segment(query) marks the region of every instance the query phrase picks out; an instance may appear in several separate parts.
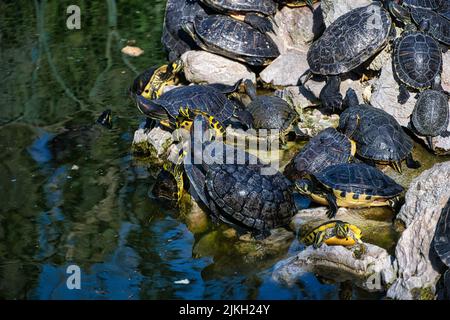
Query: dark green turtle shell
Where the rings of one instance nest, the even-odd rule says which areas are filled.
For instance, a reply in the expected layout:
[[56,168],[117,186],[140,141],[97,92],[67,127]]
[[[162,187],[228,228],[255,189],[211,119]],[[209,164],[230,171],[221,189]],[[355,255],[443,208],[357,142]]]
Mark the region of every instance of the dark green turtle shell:
[[430,88],[433,84],[436,77],[440,74],[442,66],[442,54],[439,44],[431,36],[419,31],[408,31],[403,33],[401,37],[396,40],[394,49],[393,60],[394,71],[399,80],[411,88],[420,89]]
[[421,93],[415,105],[411,118],[413,126],[417,133],[423,136],[429,136],[433,137],[438,135],[447,130],[449,119],[449,112],[448,97],[444,92],[435,90],[427,90]]
[[352,146],[350,140],[343,134],[332,128],[327,128],[311,139],[305,146],[291,161],[286,167],[284,173],[291,180],[299,179],[308,174],[313,173],[318,173],[330,166],[343,163],[348,163],[352,157],[351,150]]
[[[340,117],[339,130],[347,135],[352,134],[350,138],[356,142],[357,146],[357,154],[364,158],[379,161],[399,161],[405,159],[412,151],[414,146],[413,141],[405,132],[393,116],[380,109],[367,105],[363,105],[353,106],[344,111]],[[356,130],[352,133],[348,132],[348,127],[352,121],[356,121],[355,116],[359,116],[359,124]]]
[[434,238],[434,248],[441,260],[446,266],[450,267],[450,198],[442,211],[438,222],[436,228]]
[[228,13],[243,12],[241,13],[252,12],[256,12],[267,16],[276,14],[277,4],[272,0],[199,0],[206,5],[220,12]]
[[277,46],[269,36],[258,31],[246,23],[237,20],[224,15],[210,15],[205,17],[196,17],[194,21],[194,28],[196,34],[210,51],[235,59],[239,59],[243,57],[252,57],[272,59],[277,57],[279,53]]
[[286,131],[297,118],[297,114],[289,104],[284,100],[278,97],[272,96],[258,96],[249,103],[246,109],[250,112],[253,118],[253,127],[256,129],[277,129],[283,132]]
[[433,11],[425,9],[417,8],[411,8],[411,16],[416,24],[420,25],[421,21],[428,21],[429,25],[429,30],[427,30],[427,33],[434,37],[437,40],[447,45],[450,45],[450,21],[441,15]]
[[349,163],[345,164],[340,164],[329,167],[320,173],[313,175],[321,184],[330,189],[342,192],[355,193],[359,195],[365,195],[385,197],[390,198],[398,195],[404,191],[403,187],[398,184],[392,179],[376,168],[363,163]]
[[[307,55],[307,60],[312,73],[325,75],[336,75],[349,72],[363,63],[379,51],[387,44],[392,26],[392,21],[388,12],[378,4],[375,3],[368,6],[355,9],[341,16],[328,27],[320,38],[311,45]],[[374,14],[378,14],[377,21],[380,25],[373,28],[374,18]]]
[[444,5],[444,2],[449,0],[403,0],[403,4],[410,7],[427,9],[436,10],[440,8]]

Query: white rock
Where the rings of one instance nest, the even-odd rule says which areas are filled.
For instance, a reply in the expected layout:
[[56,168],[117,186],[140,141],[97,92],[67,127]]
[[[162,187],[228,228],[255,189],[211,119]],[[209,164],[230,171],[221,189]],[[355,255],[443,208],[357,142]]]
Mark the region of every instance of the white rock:
[[233,85],[238,81],[242,79],[249,79],[255,83],[256,81],[256,77],[254,73],[249,70],[246,66],[240,63],[215,54],[204,51],[188,51],[182,55],[181,59],[182,59],[184,66],[184,71],[186,78],[189,82],[202,84],[207,83],[220,83],[228,85]]
[[281,55],[277,58],[265,69],[260,73],[261,80],[267,84],[269,84],[273,87],[279,87],[296,86],[299,82],[300,77],[309,69],[309,66],[306,59],[306,52],[299,51],[295,51],[291,50],[291,51]]
[[148,131],[142,128],[136,130],[134,134],[133,145],[133,151],[140,154],[145,155],[150,155],[154,156],[159,157],[165,153],[170,145],[173,141],[172,134],[158,127]]
[[190,284],[190,281],[188,279],[184,279],[182,280],[174,281],[174,284],[179,284],[186,285]]
[[442,85],[444,90],[450,92],[450,51],[447,51],[447,52],[443,54],[443,67],[441,81],[442,79]]
[[361,7],[366,6],[372,3],[372,0],[321,0],[321,6],[323,14],[324,22],[327,27],[339,17],[348,12],[354,9]]

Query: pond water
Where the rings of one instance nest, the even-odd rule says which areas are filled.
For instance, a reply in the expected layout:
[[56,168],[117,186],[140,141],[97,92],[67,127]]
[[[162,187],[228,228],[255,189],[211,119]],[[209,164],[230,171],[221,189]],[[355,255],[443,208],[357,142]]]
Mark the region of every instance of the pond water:
[[[0,298],[13,299],[327,299],[337,299],[347,296],[349,284],[330,283],[311,274],[304,274],[293,288],[279,285],[271,279],[271,272],[276,261],[299,249],[297,240],[277,256],[245,263],[233,246],[214,237],[214,233],[192,234],[179,210],[149,198],[148,191],[153,182],[152,178],[134,162],[130,150],[134,130],[144,120],[127,95],[127,89],[138,72],[165,60],[160,40],[165,4],[164,0],[98,1],[77,1],[82,12],[81,30],[68,30],[66,26],[66,8],[74,1],[0,1],[0,4],[0,140]],[[91,125],[99,114],[108,107],[113,112],[114,128],[110,131],[94,129]],[[66,285],[68,265],[78,265],[81,270],[81,290],[69,290]],[[119,50],[129,42],[145,50],[145,54],[138,58],[124,57]],[[349,296],[356,298],[381,298],[380,294],[370,294],[355,288]],[[62,143],[52,149],[47,143],[56,135],[69,129],[69,133],[61,137]],[[204,242],[211,245],[202,250],[198,248]],[[176,283],[187,278],[188,284]]]

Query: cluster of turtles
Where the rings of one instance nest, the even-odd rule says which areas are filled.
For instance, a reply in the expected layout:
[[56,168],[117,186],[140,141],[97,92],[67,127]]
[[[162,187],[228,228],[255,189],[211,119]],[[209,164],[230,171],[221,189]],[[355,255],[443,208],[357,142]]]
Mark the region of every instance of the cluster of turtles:
[[[325,129],[310,140],[293,158],[282,173],[262,174],[269,165],[249,153],[216,138],[227,134],[227,127],[246,129],[278,129],[281,141],[300,119],[292,106],[278,96],[257,95],[255,84],[248,80],[238,82],[232,86],[221,84],[185,85],[181,55],[188,50],[201,49],[243,62],[256,71],[280,55],[277,47],[268,34],[273,31],[273,17],[279,6],[307,6],[313,10],[315,1],[235,0],[168,0],[162,39],[168,54],[169,64],[148,69],[136,78],[129,91],[139,110],[149,118],[148,126],[160,126],[168,130],[185,129],[192,134],[182,137],[182,150],[178,164],[164,166],[175,176],[176,187],[168,187],[178,200],[184,188],[210,212],[213,220],[221,221],[264,238],[271,229],[287,225],[296,211],[293,195],[294,191],[319,204],[329,206],[328,217],[334,219],[339,207],[357,208],[389,205],[397,210],[405,189],[377,168],[388,164],[401,174],[403,164],[414,169],[421,165],[412,158],[413,140],[395,118],[384,111],[359,102],[354,91],[350,88],[344,98],[340,93],[340,80],[343,75],[363,69],[366,63],[389,44],[393,43],[393,64],[395,76],[400,85],[399,102],[406,103],[410,92],[418,92],[418,97],[409,128],[432,143],[431,138],[439,135],[446,136],[449,119],[448,94],[441,88],[442,53],[449,46],[449,0],[375,1],[368,6],[354,9],[335,20],[310,46],[307,57],[310,69],[303,83],[312,77],[326,77],[326,83],[319,95],[323,108],[340,115],[339,127]],[[361,229],[340,220],[330,220],[304,236],[303,241],[318,247],[323,244],[351,246],[361,244]],[[440,225],[436,250],[448,266],[448,208]],[[243,155],[244,162],[234,161],[238,154]],[[404,29],[400,35],[396,35],[396,26]]]

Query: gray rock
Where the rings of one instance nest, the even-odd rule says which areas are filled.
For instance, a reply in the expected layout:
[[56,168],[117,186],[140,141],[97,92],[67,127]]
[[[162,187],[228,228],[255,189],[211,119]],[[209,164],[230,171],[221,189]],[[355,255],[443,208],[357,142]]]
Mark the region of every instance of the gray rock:
[[444,90],[450,92],[450,51],[447,51],[447,52],[443,54],[443,63],[442,78],[441,76],[442,81],[442,85]]
[[321,0],[321,6],[323,14],[324,22],[327,27],[339,17],[348,12],[356,8],[366,6],[374,2],[370,0]]
[[437,164],[432,168],[423,172],[420,176],[414,179],[406,195],[405,204],[398,215],[398,219],[404,222],[406,228],[398,242],[395,253],[399,276],[387,292],[387,297],[398,299],[418,299],[425,289],[434,293],[436,283],[440,275],[438,271],[436,271],[430,258],[430,246],[435,230],[436,225],[442,210],[450,196],[450,162],[446,162]]
[[270,85],[272,87],[279,87],[296,86],[299,82],[300,77],[309,69],[309,66],[306,59],[306,52],[292,50],[282,55],[277,58],[265,69],[260,73],[260,77],[263,82]]
[[207,83],[220,83],[228,85],[232,85],[242,79],[249,79],[255,83],[256,81],[256,77],[254,73],[249,70],[246,66],[240,63],[215,54],[203,51],[189,51],[184,53],[181,58],[184,64],[184,73],[188,81],[192,83],[198,83],[202,84]]
[[148,157],[158,158],[166,154],[169,148],[173,141],[171,133],[165,131],[158,127],[156,127],[149,131],[148,131],[143,128],[141,128],[135,131],[132,146],[132,151],[137,154]]

